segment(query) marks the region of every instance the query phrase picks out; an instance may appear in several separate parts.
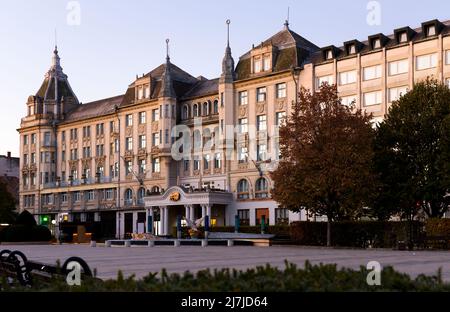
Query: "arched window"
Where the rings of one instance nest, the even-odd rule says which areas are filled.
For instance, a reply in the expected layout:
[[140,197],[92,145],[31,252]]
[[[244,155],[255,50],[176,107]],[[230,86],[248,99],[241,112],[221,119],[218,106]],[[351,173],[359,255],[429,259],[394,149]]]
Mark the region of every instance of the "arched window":
[[160,189],[159,186],[154,186],[153,188],[152,186],[151,192],[154,193],[160,193]]
[[131,205],[132,203],[133,197],[133,193],[132,189],[126,189],[125,194],[125,205]]
[[213,114],[218,114],[218,100],[215,100],[213,106]]
[[183,111],[182,116],[183,120],[187,120],[189,117],[189,108],[186,104],[184,107],[183,105]]
[[246,179],[242,179],[238,182],[237,189],[237,195],[238,199],[248,199],[249,197],[249,187],[248,182]]
[[145,188],[141,187],[140,189],[139,187],[138,193],[138,197],[137,195],[138,200],[138,204],[142,205],[143,203],[144,205],[144,199],[146,192]]
[[267,198],[268,196],[268,184],[266,179],[264,178],[260,178],[256,181],[255,192],[255,197],[258,198]]
[[194,143],[194,148],[201,148],[202,146],[202,136],[200,131],[199,130],[195,130],[194,133],[193,137]]
[[209,106],[208,102],[204,102],[203,105],[203,110],[202,108],[203,114],[203,116],[205,116],[209,114]]
[[199,115],[199,109],[197,104],[194,104],[193,107],[193,115],[194,117],[198,117]]

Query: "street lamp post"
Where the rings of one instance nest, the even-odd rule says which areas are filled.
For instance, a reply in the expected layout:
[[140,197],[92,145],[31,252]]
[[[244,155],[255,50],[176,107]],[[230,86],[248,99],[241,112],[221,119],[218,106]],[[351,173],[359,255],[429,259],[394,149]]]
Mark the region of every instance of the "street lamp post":
[[117,160],[118,167],[117,168],[118,172],[117,183],[118,187],[117,188],[117,196],[118,226],[118,237],[120,240],[121,236],[121,220],[120,215],[121,217],[120,206],[120,199],[121,201],[120,194],[120,169],[121,165],[120,144],[120,135],[121,123],[119,115],[119,108],[116,104],[115,108],[115,112],[118,123],[118,132],[117,145],[116,150],[118,155]]

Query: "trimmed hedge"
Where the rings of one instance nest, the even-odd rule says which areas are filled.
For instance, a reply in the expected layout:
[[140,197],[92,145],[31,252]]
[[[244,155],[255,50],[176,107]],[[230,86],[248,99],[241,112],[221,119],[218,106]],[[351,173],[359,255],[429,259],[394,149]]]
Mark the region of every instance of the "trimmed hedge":
[[450,237],[450,219],[438,219],[432,218],[434,219],[428,219],[425,223],[425,231],[427,236],[446,236]]
[[[397,246],[398,242],[402,241],[407,242],[410,237],[409,231],[411,230],[413,240],[416,241],[422,236],[423,223],[417,221],[411,222],[395,222],[373,221],[345,221],[341,222],[333,222],[331,228],[331,234],[332,246],[364,248],[370,247],[375,248],[392,248]],[[316,222],[302,221],[292,223],[290,233],[292,241],[301,245],[326,246],[327,222]]]
[[383,291],[450,291],[450,284],[443,282],[440,271],[434,276],[421,275],[413,280],[409,275],[397,272],[391,267],[384,267],[381,273],[381,286],[369,286],[366,281],[369,271],[362,265],[359,270],[343,268],[338,269],[336,264],[312,265],[307,261],[304,268],[299,268],[295,265],[286,262],[286,267],[281,269],[268,265],[242,271],[233,269],[209,270],[202,270],[195,274],[188,272],[181,274],[168,274],[164,269],[160,274],[152,273],[137,281],[133,276],[125,279],[120,271],[117,279],[104,281],[97,279],[91,279],[83,281],[81,286],[68,286],[64,278],[55,279],[49,283],[42,282],[29,288],[18,285],[13,287],[7,284],[6,279],[0,280],[0,288],[5,291],[38,291],[47,292],[51,291],[104,292],[108,291],[145,292],[287,292],[364,291],[368,292]]
[[[270,226],[266,226],[265,234],[274,234],[276,238],[280,238],[287,239],[290,237],[290,226],[286,225],[278,225]],[[240,234],[241,233],[261,234],[261,226],[241,226],[239,230]],[[210,228],[210,232],[220,232],[233,233],[235,230],[234,226],[215,226]],[[188,231],[188,227],[182,227],[182,237],[189,237]],[[172,236],[175,237],[177,236],[177,230],[175,226],[172,230]],[[205,231],[203,227],[200,227],[201,231]]]

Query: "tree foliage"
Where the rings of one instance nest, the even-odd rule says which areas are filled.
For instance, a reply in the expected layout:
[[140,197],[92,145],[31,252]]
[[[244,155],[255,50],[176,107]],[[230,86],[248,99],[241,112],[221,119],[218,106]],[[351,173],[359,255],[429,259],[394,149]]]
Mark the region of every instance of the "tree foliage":
[[393,103],[385,119],[379,126],[375,142],[375,166],[380,174],[381,188],[374,207],[375,214],[387,216],[397,213],[404,215],[414,215],[419,210],[423,211],[428,217],[442,217],[448,206],[446,195],[449,191],[450,181],[450,91],[446,86],[430,78],[423,82],[417,83],[412,90]]
[[1,181],[0,182],[0,223],[5,223],[10,224],[14,222],[15,218],[15,206],[16,202],[14,198],[10,192],[9,192],[6,184]]
[[294,104],[292,113],[288,118],[285,125],[280,128],[280,138],[281,158],[278,168],[271,174],[274,181],[273,197],[280,205],[297,212],[307,207],[309,211],[321,215],[326,215],[329,221],[356,219],[364,214],[364,207],[370,203],[376,184],[376,179],[373,169],[373,147],[374,131],[370,122],[371,116],[353,108],[342,105],[335,86],[323,84],[319,91],[313,94],[305,89],[300,90],[298,103]]

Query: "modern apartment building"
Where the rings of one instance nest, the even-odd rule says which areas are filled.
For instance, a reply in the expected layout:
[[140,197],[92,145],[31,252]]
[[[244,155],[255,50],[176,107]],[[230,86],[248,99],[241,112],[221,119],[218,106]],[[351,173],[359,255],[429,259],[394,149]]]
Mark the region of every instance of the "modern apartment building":
[[431,76],[450,83],[450,22],[432,20],[415,29],[408,27],[396,29],[392,35],[376,34],[363,41],[350,40],[341,47],[331,46],[321,48],[292,31],[286,21],[283,29],[258,45],[254,45],[235,64],[228,41],[222,63],[222,74],[218,79],[195,78],[172,63],[168,55],[164,63],[130,83],[122,95],[84,104],[80,103],[61,67],[57,48],[54,52],[51,67],[37,93],[29,97],[27,102],[28,114],[20,121],[21,159],[20,208],[30,210],[42,224],[51,220],[72,225],[98,223],[104,236],[124,237],[128,233],[150,232],[160,235],[170,235],[178,217],[183,216],[191,220],[208,216],[212,225],[234,225],[237,215],[241,225],[278,224],[304,219],[306,215],[289,212],[271,199],[270,189],[274,186],[269,176],[279,160],[278,129],[290,111],[299,87],[315,90],[324,82],[336,84],[345,106],[353,102],[358,107],[374,114],[374,122],[382,120],[390,105],[417,82]]

